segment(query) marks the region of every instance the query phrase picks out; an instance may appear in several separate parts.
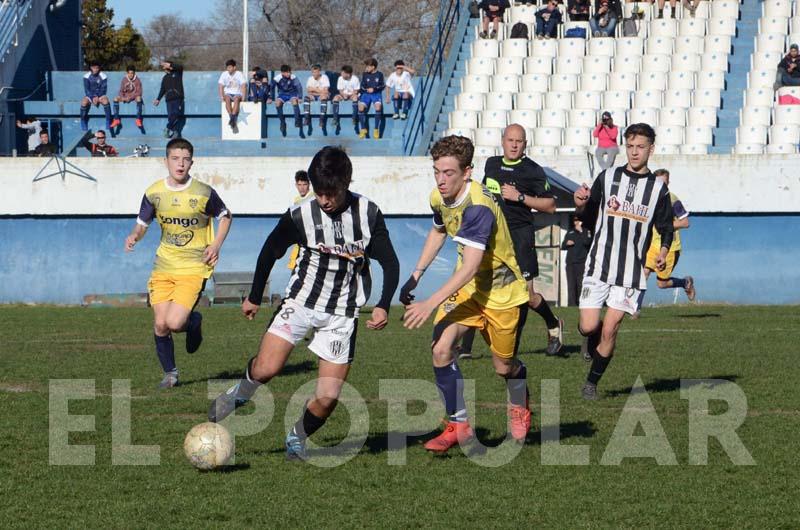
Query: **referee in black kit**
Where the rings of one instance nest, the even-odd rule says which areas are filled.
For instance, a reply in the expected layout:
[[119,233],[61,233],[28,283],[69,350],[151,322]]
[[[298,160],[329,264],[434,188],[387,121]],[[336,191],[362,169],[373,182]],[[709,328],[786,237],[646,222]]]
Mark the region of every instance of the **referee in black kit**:
[[[527,142],[525,130],[521,125],[511,124],[504,130],[502,141],[503,155],[488,158],[485,165],[483,183],[496,197],[506,218],[513,242],[518,263],[528,286],[530,308],[542,317],[548,330],[547,355],[556,355],[562,350],[563,330],[563,321],[555,316],[541,294],[535,292],[533,279],[538,275],[538,262],[534,244],[535,235],[533,210],[545,213],[555,213],[556,203],[542,167],[525,155]],[[459,349],[459,358],[470,358],[475,329],[470,329],[465,336]]]

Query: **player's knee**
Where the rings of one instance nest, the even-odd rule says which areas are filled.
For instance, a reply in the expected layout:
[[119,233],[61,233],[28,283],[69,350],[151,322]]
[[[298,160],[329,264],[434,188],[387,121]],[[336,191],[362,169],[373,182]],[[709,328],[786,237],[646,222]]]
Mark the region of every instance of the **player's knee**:
[[659,288],[664,289],[671,287],[671,283],[670,280],[665,280],[657,279],[657,284]]
[[436,364],[442,364],[447,362],[452,359],[452,345],[438,340],[433,343],[431,347],[431,351],[433,359]]
[[507,379],[511,377],[515,370],[515,365],[512,363],[495,363],[495,372],[498,376],[502,378]]
[[250,377],[262,383],[267,382],[279,374],[282,369],[270,362],[269,356],[260,354],[250,363]]
[[156,318],[154,322],[154,328],[155,334],[162,337],[168,335],[171,331],[165,318]]
[[178,332],[183,331],[186,326],[188,316],[179,315],[179,316],[171,315],[166,318],[166,322],[167,326],[171,332]]

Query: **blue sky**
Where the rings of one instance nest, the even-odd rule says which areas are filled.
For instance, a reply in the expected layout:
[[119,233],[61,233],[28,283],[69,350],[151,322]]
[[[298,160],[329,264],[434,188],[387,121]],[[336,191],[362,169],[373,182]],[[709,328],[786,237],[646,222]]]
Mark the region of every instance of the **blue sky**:
[[107,0],[107,6],[114,9],[115,15],[114,20],[116,24],[122,24],[126,18],[131,18],[135,27],[142,30],[153,16],[168,13],[185,13],[187,6],[191,7],[189,18],[205,18],[211,13],[216,0],[192,0],[188,2],[184,0]]

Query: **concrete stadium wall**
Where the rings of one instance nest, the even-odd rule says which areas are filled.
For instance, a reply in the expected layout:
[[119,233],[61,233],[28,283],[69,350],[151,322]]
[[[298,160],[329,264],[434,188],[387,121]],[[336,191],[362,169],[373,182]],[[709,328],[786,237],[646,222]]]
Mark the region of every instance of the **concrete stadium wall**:
[[[79,304],[85,294],[144,292],[158,240],[158,230],[152,230],[130,255],[123,252],[123,242],[135,220],[128,218],[0,218],[0,240],[4,249],[0,256],[0,303],[26,302],[68,304]],[[675,275],[691,274],[696,278],[700,302],[776,304],[800,303],[800,269],[796,265],[800,260],[800,247],[791,243],[800,231],[800,215],[726,215],[722,216],[693,216],[691,229],[682,232],[683,252]],[[218,272],[252,272],[263,241],[276,222],[276,218],[248,217],[236,219],[221,255]],[[412,271],[430,225],[430,219],[419,217],[388,218],[388,227],[401,263],[401,283]],[[423,278],[417,294],[427,296],[449,277],[455,263],[455,247],[449,241],[442,254]],[[271,279],[271,292],[282,293],[289,276],[285,257],[274,269]],[[674,299],[674,291],[659,291],[652,280],[644,303],[670,304]],[[374,265],[373,302],[379,294],[381,282],[380,266]],[[685,296],[679,292],[678,301],[685,302]]]
[[[0,216],[41,215],[131,215],[136,214],[144,188],[166,174],[161,158],[70,159],[98,180],[94,183],[68,174],[65,180],[55,177],[33,183],[33,178],[47,161],[39,158],[11,158],[0,161],[0,166],[6,199],[0,207]],[[671,187],[694,213],[800,213],[797,198],[800,193],[800,155],[766,155],[741,157],[721,156],[687,157],[664,156],[655,158],[651,167],[668,167],[672,173]],[[276,215],[284,211],[294,195],[293,176],[297,169],[306,168],[311,160],[307,157],[267,158],[261,157],[243,158],[196,158],[192,174],[213,185],[235,214]],[[433,183],[430,159],[421,157],[355,157],[353,189],[375,200],[385,213],[391,215],[428,215],[427,197]],[[540,161],[576,182],[589,181],[586,160],[580,157]],[[476,160],[475,177],[482,177],[483,160]],[[56,168],[52,162],[48,170]]]

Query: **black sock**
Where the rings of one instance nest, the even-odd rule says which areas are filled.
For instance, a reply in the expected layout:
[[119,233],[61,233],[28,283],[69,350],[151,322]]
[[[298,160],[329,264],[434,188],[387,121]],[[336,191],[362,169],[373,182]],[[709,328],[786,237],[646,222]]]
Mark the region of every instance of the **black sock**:
[[670,280],[672,283],[672,287],[675,288],[684,288],[686,287],[686,283],[685,278],[679,278],[671,277]]
[[312,435],[322,427],[325,423],[327,419],[320,418],[311,413],[307,407],[306,407],[301,419],[297,421],[293,429],[293,433],[304,439]]
[[545,322],[548,329],[553,329],[559,327],[559,322],[552,312],[550,308],[548,303],[542,297],[541,301],[537,307],[533,307],[529,305],[534,311],[542,317]]
[[475,337],[476,333],[476,328],[469,328],[464,334],[462,338],[461,345],[461,350],[464,352],[471,352],[472,350]]
[[595,350],[593,357],[592,364],[587,378],[587,382],[597,385],[611,361],[612,357],[601,357]]
[[174,342],[171,334],[162,337],[154,334],[157,355],[162,368],[165,373],[174,372],[177,370],[175,362],[174,347]]

